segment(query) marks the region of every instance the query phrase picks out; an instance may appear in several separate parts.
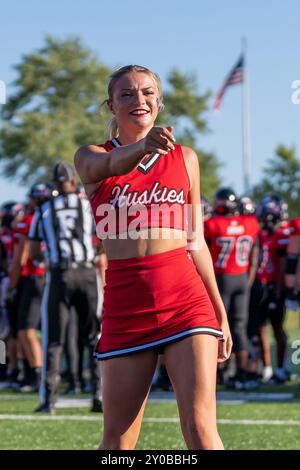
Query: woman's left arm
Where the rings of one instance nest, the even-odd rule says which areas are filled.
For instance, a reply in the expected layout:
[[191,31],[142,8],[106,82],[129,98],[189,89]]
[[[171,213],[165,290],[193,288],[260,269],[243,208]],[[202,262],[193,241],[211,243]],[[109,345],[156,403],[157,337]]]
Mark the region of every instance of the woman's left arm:
[[194,150],[188,147],[183,147],[183,153],[190,180],[189,202],[190,208],[187,214],[191,214],[191,220],[188,220],[189,227],[188,238],[188,244],[187,249],[189,250],[197,270],[206,288],[222,330],[224,337],[224,341],[219,341],[219,356],[218,361],[222,362],[228,359],[231,353],[232,345],[232,341],[226,311],[221,297],[219,291],[216,280],[211,256],[204,238],[201,204],[200,191],[200,171],[198,158]]

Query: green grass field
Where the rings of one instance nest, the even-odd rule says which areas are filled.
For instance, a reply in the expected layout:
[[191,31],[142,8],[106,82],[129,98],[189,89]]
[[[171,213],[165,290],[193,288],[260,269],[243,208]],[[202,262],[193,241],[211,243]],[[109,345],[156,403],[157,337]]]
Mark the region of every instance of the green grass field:
[[[248,401],[252,394],[233,392],[232,401],[228,401],[228,393],[221,389],[221,393],[226,400],[218,404],[218,427],[226,449],[249,450],[273,450],[300,449],[300,385],[294,381],[284,385],[271,387],[263,386],[253,401]],[[0,449],[30,449],[34,450],[43,449],[91,450],[96,448],[100,440],[103,426],[102,415],[89,412],[89,408],[70,408],[58,409],[56,416],[40,415],[36,416],[33,411],[38,404],[38,395],[14,393],[10,391],[1,391],[0,396]],[[180,429],[176,405],[173,401],[149,402],[146,407],[145,416],[137,448],[148,450],[180,450],[185,448]],[[289,342],[300,338],[300,331],[295,324],[293,329],[289,333]],[[274,394],[289,394],[283,402],[282,396],[275,401]],[[293,364],[292,373],[299,373],[299,365]],[[272,399],[266,399],[266,393],[272,394]]]
[[[41,415],[37,416],[32,412],[38,402],[36,395],[28,395],[22,396],[16,393],[0,392],[0,449],[8,449],[12,450],[21,449],[95,449],[100,440],[102,429],[102,415],[89,412],[88,408],[72,408],[58,409],[55,416]],[[264,401],[257,398],[255,402],[219,404],[218,409],[219,430],[226,449],[300,449],[300,391],[298,385],[291,383],[285,386],[260,389],[260,393],[286,393],[293,394],[294,398],[287,401]],[[181,435],[176,404],[172,402],[149,402],[146,408],[143,426],[137,448],[149,450],[172,449],[186,449]],[[242,395],[235,394],[237,400]]]

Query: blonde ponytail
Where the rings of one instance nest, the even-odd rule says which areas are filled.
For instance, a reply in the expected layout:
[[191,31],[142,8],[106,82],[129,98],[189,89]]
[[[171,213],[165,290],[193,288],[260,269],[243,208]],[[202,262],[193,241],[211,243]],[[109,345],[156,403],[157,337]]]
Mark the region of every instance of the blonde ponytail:
[[114,117],[109,121],[108,126],[109,139],[112,140],[113,138],[117,138],[119,135],[119,131],[117,121],[115,117]]

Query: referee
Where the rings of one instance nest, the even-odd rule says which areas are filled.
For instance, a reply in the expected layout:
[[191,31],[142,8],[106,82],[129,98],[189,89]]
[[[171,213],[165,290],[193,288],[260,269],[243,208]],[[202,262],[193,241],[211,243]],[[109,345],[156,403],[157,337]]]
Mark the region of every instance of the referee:
[[66,331],[70,316],[70,310],[75,307],[78,317],[78,327],[90,351],[90,363],[92,392],[93,396],[92,411],[102,411],[99,366],[92,356],[95,344],[100,328],[97,312],[98,295],[97,288],[96,270],[94,264],[95,253],[93,243],[94,224],[88,200],[79,196],[77,190],[75,169],[67,163],[59,163],[55,166],[53,178],[57,189],[58,195],[42,205],[39,210],[35,213],[29,233],[30,245],[30,254],[33,259],[39,259],[42,255],[40,250],[41,242],[45,242],[48,268],[42,303],[42,334],[43,362],[40,395],[41,404],[35,411],[54,414],[58,391],[60,361],[66,336]]

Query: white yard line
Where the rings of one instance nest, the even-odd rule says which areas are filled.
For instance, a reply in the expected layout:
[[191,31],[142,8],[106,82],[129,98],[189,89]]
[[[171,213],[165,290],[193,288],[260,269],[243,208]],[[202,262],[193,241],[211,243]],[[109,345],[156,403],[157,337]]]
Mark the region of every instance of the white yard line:
[[269,425],[274,426],[279,425],[300,426],[300,420],[246,420],[248,419],[242,420],[223,419],[219,419],[217,420],[218,424],[227,424],[232,425],[230,424],[236,425],[234,424],[247,425]]
[[[104,420],[102,415],[96,416],[63,415],[41,415],[37,416],[33,415],[0,414],[0,420],[5,421],[5,420],[26,421],[91,421],[95,422]],[[217,419],[218,424],[239,425],[265,425],[278,426],[282,425],[289,426],[300,426],[300,420],[251,420]],[[144,418],[142,422],[157,423],[179,423],[179,418],[150,418]]]

